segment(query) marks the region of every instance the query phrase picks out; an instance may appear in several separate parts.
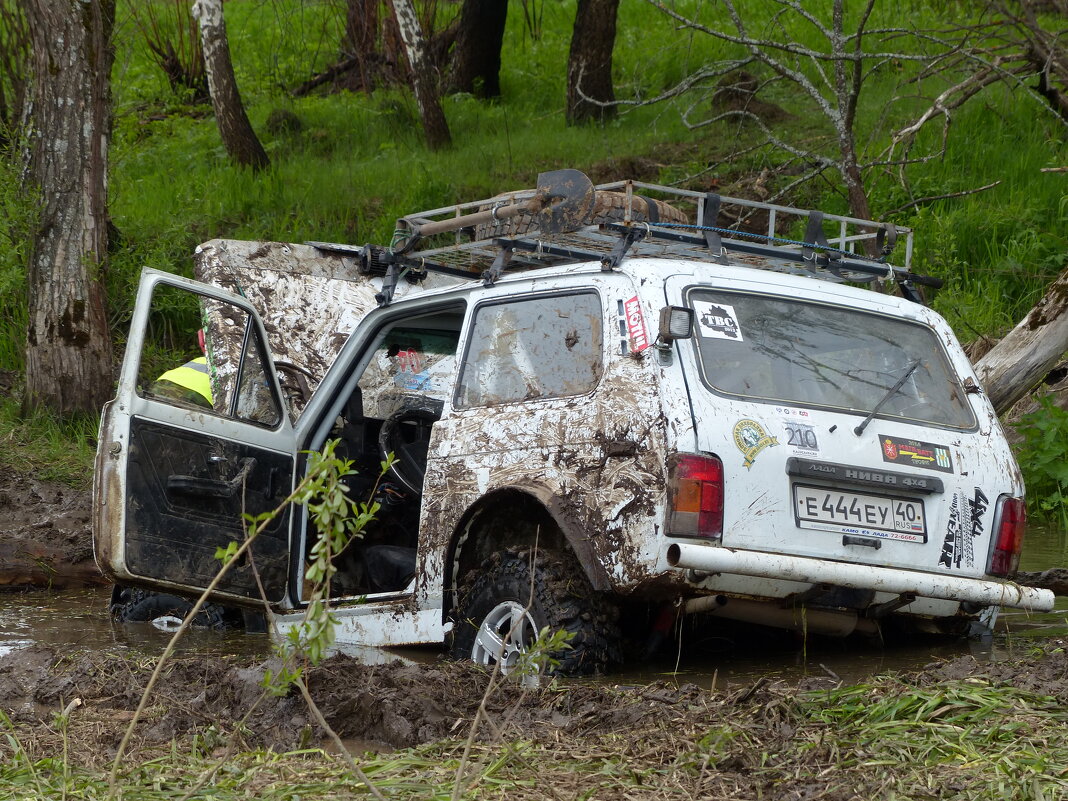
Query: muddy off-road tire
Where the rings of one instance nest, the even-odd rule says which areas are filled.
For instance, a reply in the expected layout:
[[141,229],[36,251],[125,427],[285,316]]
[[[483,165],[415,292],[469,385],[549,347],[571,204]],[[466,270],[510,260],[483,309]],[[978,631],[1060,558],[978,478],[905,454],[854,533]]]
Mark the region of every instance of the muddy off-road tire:
[[[122,588],[113,594],[111,609],[112,617],[119,622],[165,622],[164,629],[177,628],[194,605],[191,601],[177,596],[138,589]],[[228,628],[234,624],[225,608],[217,604],[206,604],[198,613],[193,622],[195,627],[218,629]]]
[[[689,223],[686,213],[665,202],[633,194],[630,219],[635,222],[656,222]],[[627,197],[625,193],[600,190],[596,192],[596,199],[589,219],[589,224],[599,224],[609,222],[623,222],[626,218]],[[474,238],[478,240],[519,235],[537,228],[535,215],[528,212],[493,223],[475,226]],[[531,196],[530,192],[498,196],[501,201],[514,197],[523,200]],[[487,210],[494,207],[487,206],[479,210]]]
[[493,665],[504,638],[516,623],[513,638],[519,640],[505,647],[502,667],[508,669],[513,666],[520,650],[534,640],[542,627],[573,632],[569,647],[551,655],[560,663],[552,672],[558,675],[583,675],[602,672],[620,660],[618,621],[618,609],[608,598],[592,589],[584,574],[571,558],[551,552],[533,552],[525,549],[500,551],[486,561],[467,586],[460,589],[450,647],[451,656],[458,659],[471,659],[485,665]]

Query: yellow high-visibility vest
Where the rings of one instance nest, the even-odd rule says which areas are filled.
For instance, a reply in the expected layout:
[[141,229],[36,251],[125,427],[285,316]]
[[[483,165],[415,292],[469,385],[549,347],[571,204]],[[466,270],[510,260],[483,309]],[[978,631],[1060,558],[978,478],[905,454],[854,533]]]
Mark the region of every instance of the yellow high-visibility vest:
[[213,401],[206,357],[198,357],[176,368],[171,369],[159,377],[159,380],[165,380],[192,391],[204,397],[210,405]]

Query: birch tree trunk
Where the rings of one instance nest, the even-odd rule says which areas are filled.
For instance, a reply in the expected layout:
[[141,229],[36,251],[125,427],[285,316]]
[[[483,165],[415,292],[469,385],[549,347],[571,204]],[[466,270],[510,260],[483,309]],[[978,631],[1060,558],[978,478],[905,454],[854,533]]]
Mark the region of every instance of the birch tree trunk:
[[236,163],[257,170],[268,166],[270,162],[247,117],[238,89],[231,60],[223,13],[222,0],[195,0],[191,12],[198,21],[210,95],[221,138],[228,154]]
[[451,145],[451,138],[447,122],[440,103],[438,84],[433,66],[428,57],[425,41],[411,0],[390,0],[409,62],[414,90],[428,147],[433,151]]
[[1058,362],[1068,348],[1068,268],[1050,286],[1043,297],[1019,324],[982,358],[975,365],[977,374],[986,393],[999,414],[1006,411],[1034,388]]
[[577,7],[568,60],[566,120],[571,125],[592,121],[603,121],[616,116],[615,106],[607,105],[615,100],[612,78],[612,58],[616,33],[616,23],[619,0],[579,0]]
[[110,70],[113,58],[111,43],[115,0],[27,0],[24,6],[31,33],[33,67],[28,177],[40,194],[40,220],[31,251],[28,273],[28,314],[25,409],[44,406],[60,413],[97,412],[112,392],[112,355],[102,279],[107,255],[107,159],[110,130]]

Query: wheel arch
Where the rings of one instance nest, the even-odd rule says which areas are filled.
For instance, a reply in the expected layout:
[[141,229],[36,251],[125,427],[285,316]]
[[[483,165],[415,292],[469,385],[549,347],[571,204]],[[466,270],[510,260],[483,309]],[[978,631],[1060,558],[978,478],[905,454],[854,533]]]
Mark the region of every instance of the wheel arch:
[[567,549],[572,553],[594,591],[605,592],[612,590],[609,574],[595,552],[587,531],[569,515],[556,494],[544,487],[532,486],[498,488],[482,496],[466,510],[453,531],[445,556],[445,578],[443,614],[447,617],[454,605],[457,585],[468,572],[476,568],[495,551],[510,547],[538,545],[542,549]]

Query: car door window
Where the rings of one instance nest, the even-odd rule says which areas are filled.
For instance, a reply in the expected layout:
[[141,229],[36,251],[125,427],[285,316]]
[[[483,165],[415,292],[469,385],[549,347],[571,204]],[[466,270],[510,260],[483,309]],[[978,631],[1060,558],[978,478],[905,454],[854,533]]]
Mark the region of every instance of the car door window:
[[138,395],[177,406],[273,428],[282,421],[282,407],[266,368],[267,350],[250,315],[236,306],[168,285],[159,285],[153,293],[150,317],[139,365],[137,387]]
[[584,394],[596,386],[602,371],[602,314],[599,296],[592,291],[573,294],[548,296],[508,302],[486,304],[476,310],[472,334],[460,377],[457,402],[458,406],[478,406]]

